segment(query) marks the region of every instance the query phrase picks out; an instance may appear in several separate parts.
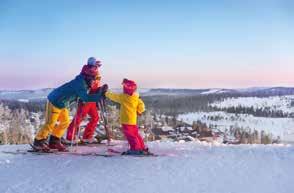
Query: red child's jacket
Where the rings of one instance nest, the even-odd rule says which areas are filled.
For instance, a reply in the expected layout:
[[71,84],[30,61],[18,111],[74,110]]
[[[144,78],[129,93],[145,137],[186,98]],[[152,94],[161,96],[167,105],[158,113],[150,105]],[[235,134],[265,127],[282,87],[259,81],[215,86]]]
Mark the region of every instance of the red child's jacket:
[[101,76],[99,71],[98,68],[93,68],[93,67],[88,65],[84,65],[81,71],[81,75],[82,74],[95,77],[95,80],[92,82],[91,87],[89,93],[90,94],[95,94],[98,90],[101,85]]

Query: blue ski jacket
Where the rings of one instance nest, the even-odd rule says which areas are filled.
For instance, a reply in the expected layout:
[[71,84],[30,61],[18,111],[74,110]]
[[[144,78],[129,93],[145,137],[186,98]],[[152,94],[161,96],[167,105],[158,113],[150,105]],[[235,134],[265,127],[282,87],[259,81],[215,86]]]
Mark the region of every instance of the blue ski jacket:
[[49,94],[47,98],[52,104],[58,108],[62,108],[69,107],[69,105],[78,99],[82,100],[84,102],[97,102],[102,98],[101,93],[92,94],[88,94],[88,87],[83,75],[77,75],[76,78],[70,81],[55,89]]

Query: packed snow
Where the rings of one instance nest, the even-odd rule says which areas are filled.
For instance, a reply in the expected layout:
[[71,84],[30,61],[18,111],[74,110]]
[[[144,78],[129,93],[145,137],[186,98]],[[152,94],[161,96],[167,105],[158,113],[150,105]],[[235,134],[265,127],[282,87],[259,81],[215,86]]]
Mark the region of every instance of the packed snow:
[[[293,181],[294,165],[294,148],[290,146],[280,145],[240,145],[236,146],[193,142],[186,143],[180,142],[150,142],[149,147],[153,152],[165,155],[157,157],[104,157],[65,155],[15,155],[3,153],[3,151],[15,151],[19,149],[27,149],[28,145],[12,145],[0,146],[0,192],[7,193],[94,193],[100,192],[107,193],[183,193],[191,192],[212,193],[282,193],[293,193],[294,187]],[[102,145],[98,147],[79,147],[78,151],[104,151],[107,147]],[[120,144],[117,148],[126,148],[126,144]]]

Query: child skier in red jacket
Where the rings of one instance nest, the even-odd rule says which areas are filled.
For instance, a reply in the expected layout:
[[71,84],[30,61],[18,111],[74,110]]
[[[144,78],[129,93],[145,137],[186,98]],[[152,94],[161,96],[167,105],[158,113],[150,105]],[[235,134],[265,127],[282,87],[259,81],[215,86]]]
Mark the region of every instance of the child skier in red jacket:
[[138,131],[137,122],[137,115],[141,115],[145,110],[145,106],[143,102],[139,97],[139,93],[135,93],[137,86],[135,82],[131,80],[124,79],[122,84],[123,86],[123,94],[118,94],[107,91],[105,95],[111,100],[120,104],[120,121],[122,125],[122,130],[125,136],[128,141],[131,149],[122,154],[129,155],[152,155],[148,150],[145,145],[143,140]]
[[[96,102],[79,102],[77,112],[74,118],[70,124],[67,131],[66,142],[69,143],[73,140],[76,142],[75,136],[78,132],[79,131],[79,127],[84,118],[88,115],[90,116],[90,120],[87,125],[84,132],[82,139],[82,143],[94,143],[98,141],[93,137],[97,124],[99,120],[99,115],[98,111],[97,104]],[[101,86],[101,81],[100,83],[101,77],[98,68],[102,66],[101,65],[100,60],[96,62],[97,67],[95,71],[91,70],[88,65],[84,65],[82,69],[82,74],[90,74],[94,76],[95,76],[95,80],[92,83],[90,89],[89,94],[95,93],[99,90]]]

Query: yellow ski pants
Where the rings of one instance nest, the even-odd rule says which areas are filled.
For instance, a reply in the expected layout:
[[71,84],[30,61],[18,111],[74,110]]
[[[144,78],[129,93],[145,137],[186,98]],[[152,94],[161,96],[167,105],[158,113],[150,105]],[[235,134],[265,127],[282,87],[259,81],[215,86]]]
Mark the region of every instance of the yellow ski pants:
[[38,140],[45,139],[47,139],[48,135],[50,134],[56,137],[61,138],[68,127],[70,123],[69,112],[67,108],[64,108],[60,109],[51,104],[49,101],[47,101],[45,115],[45,124],[38,132],[35,138]]

